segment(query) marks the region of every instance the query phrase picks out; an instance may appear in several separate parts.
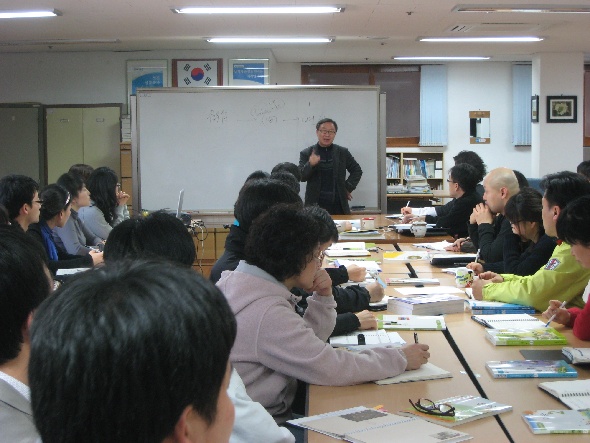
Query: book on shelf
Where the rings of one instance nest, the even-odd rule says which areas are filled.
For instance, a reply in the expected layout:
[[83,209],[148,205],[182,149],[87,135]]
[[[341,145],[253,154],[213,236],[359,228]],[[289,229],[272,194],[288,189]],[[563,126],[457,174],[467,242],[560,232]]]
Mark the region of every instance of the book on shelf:
[[532,329],[486,329],[486,338],[492,342],[495,346],[532,346],[555,345],[567,344],[566,338],[560,333],[553,328],[547,327]]
[[562,348],[562,353],[574,364],[590,364],[590,348],[567,347]]
[[417,369],[406,371],[396,376],[380,380],[375,381],[375,383],[381,385],[396,384],[410,382],[429,380],[448,378],[452,378],[452,374],[449,372],[431,363],[426,363]]
[[499,403],[478,396],[466,395],[460,395],[435,401],[435,404],[448,404],[455,408],[455,412],[454,416],[447,416],[433,415],[422,412],[412,407],[399,412],[402,416],[415,416],[431,422],[439,424],[448,427],[452,427],[486,417],[503,413],[512,410],[512,406]]
[[422,286],[429,285],[440,285],[439,279],[435,278],[396,278],[390,277],[385,279],[387,285],[392,286],[398,286],[409,285],[413,286],[424,285]]
[[563,403],[572,409],[586,409],[590,408],[590,379],[584,380],[563,381],[545,382],[541,383],[537,386],[559,399]]
[[354,443],[379,443],[391,441],[393,434],[396,440],[408,443],[448,443],[465,441],[473,438],[468,434],[453,430],[412,417],[406,417],[360,406],[343,410],[287,421],[289,423],[327,435],[331,437],[348,441]]
[[334,347],[339,347],[358,346],[363,345],[371,347],[372,346],[389,346],[387,345],[398,347],[402,346],[407,342],[396,332],[389,332],[382,329],[376,330],[357,331],[344,335],[334,336],[329,339],[330,344]]
[[488,328],[497,329],[509,329],[513,328],[524,329],[532,329],[545,327],[545,323],[534,317],[528,314],[501,314],[481,315],[472,315],[471,318],[478,323]]
[[491,301],[485,301],[470,299],[468,302],[472,311],[472,314],[478,315],[483,314],[483,315],[512,314],[533,314],[536,312],[534,308],[530,306],[499,302]]
[[575,378],[578,376],[577,371],[563,360],[510,360],[506,361],[490,361],[486,362],[486,368],[491,374],[493,378]]
[[582,410],[548,410],[526,411],[522,417],[534,434],[586,434],[590,433],[590,409]]
[[378,320],[378,322],[384,329],[403,330],[445,330],[446,326],[445,321],[443,316],[432,316],[410,315],[383,315],[382,320]]
[[388,302],[388,310],[392,313],[402,315],[408,314],[421,315],[438,315],[464,312],[464,299],[460,297],[450,294],[427,294],[425,295],[420,295],[405,297],[390,298]]

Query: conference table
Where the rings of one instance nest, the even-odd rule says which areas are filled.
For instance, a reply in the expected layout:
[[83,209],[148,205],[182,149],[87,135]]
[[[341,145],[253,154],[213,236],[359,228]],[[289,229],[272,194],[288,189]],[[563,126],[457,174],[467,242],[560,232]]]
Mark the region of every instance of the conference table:
[[[427,398],[435,401],[457,395],[466,394],[477,395],[512,406],[513,410],[494,417],[487,417],[451,428],[473,435],[473,441],[490,442],[566,442],[588,441],[588,435],[571,434],[533,435],[522,418],[523,412],[545,409],[569,409],[564,404],[538,387],[540,381],[552,381],[560,379],[494,379],[485,368],[485,362],[493,360],[523,360],[520,349],[561,349],[562,346],[493,346],[485,337],[485,328],[471,319],[469,311],[462,313],[445,315],[447,331],[419,331],[420,342],[430,345],[430,362],[452,373],[452,378],[387,385],[378,385],[371,383],[345,387],[335,387],[310,385],[308,389],[307,416],[358,406],[374,407],[381,404],[388,412],[395,413],[410,407],[409,399]],[[404,241],[379,244],[380,248],[369,258],[381,262],[382,277],[407,277],[411,271],[423,278],[438,278],[441,285],[455,286],[454,277],[433,266],[426,260],[412,261],[409,265],[402,262],[383,260],[383,250],[426,250],[415,246],[411,239]],[[590,344],[574,337],[570,329],[555,323],[551,325],[567,336],[569,346],[588,347]],[[339,440],[308,430],[306,439],[310,443],[333,442]],[[578,379],[590,379],[590,367],[574,366],[578,373]],[[403,339],[410,344],[413,339],[412,331],[399,331]],[[387,296],[401,295],[391,285],[384,290]],[[384,311],[375,314],[388,314]]]

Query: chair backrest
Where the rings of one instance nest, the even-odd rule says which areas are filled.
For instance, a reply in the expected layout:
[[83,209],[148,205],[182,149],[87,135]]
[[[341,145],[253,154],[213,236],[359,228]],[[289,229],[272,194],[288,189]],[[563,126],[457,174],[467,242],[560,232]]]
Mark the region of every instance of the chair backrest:
[[529,186],[535,189],[541,193],[543,193],[542,189],[540,187],[541,178],[527,178],[527,180],[529,184]]

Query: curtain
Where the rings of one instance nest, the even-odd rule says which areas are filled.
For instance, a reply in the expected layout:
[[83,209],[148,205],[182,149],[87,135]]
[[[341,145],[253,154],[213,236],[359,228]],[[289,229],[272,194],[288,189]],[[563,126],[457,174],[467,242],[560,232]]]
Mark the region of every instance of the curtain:
[[446,65],[423,65],[421,68],[420,91],[420,146],[447,146],[448,140],[447,69]]
[[512,141],[513,145],[531,145],[531,131],[532,127],[531,120],[532,73],[532,65],[513,65],[512,68],[513,118],[513,134]]

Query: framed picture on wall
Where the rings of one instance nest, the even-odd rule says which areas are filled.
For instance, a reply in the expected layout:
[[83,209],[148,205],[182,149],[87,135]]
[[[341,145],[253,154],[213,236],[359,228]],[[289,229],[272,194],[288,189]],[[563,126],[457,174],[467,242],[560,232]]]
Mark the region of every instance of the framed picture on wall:
[[269,85],[269,59],[230,59],[228,73],[229,85],[240,86],[248,86]]
[[135,95],[138,88],[160,88],[169,86],[169,81],[168,60],[127,60],[127,95],[128,113],[129,111],[129,96]]
[[577,96],[547,96],[547,123],[577,123]]
[[539,121],[539,96],[534,94],[531,98],[531,122],[536,123],[540,122]]
[[222,59],[172,59],[172,85],[175,87],[196,87],[221,86],[223,82]]

